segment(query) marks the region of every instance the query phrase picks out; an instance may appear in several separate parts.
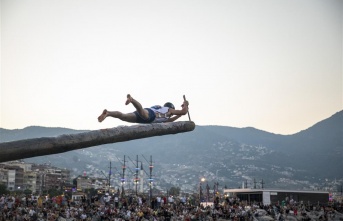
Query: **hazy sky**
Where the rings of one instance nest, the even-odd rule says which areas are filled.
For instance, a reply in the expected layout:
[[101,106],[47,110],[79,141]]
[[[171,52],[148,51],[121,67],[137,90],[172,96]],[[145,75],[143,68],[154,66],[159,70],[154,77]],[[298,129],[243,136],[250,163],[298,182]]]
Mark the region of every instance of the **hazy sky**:
[[[127,0],[123,1],[111,0],[1,0],[1,104],[0,127],[8,129],[18,129],[33,125],[52,127],[63,127],[75,129],[97,129],[128,125],[117,119],[109,118],[99,124],[97,118],[104,108],[126,112],[132,112],[134,107],[125,105],[126,94],[130,94],[146,107],[171,101],[179,108],[184,94],[190,102],[190,117],[198,125],[220,125],[236,127],[253,127],[273,133],[292,134],[303,130],[343,109],[342,93],[343,57],[343,0],[258,0]],[[178,120],[189,120],[185,116]]]

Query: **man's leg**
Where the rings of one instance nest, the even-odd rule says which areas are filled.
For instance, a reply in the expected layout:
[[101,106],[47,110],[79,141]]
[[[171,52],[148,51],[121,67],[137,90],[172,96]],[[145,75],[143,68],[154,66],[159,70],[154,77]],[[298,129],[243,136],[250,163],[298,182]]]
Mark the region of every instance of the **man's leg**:
[[129,113],[125,114],[118,111],[108,111],[105,109],[102,114],[98,117],[98,121],[101,122],[108,116],[120,119],[120,120],[132,123],[136,123],[136,115],[133,113]]
[[127,99],[125,103],[127,105],[131,103],[133,104],[133,105],[136,109],[139,114],[142,118],[147,119],[149,118],[149,113],[146,109],[145,110],[139,102],[132,98],[130,94],[128,94],[127,97]]

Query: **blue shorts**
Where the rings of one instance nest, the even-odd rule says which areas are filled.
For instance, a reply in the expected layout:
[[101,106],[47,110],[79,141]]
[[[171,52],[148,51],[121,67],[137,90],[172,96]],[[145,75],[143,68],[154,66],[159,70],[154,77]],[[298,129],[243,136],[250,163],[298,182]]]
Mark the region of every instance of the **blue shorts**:
[[145,108],[149,113],[149,118],[147,119],[142,118],[136,110],[134,113],[136,116],[136,122],[139,123],[151,123],[155,120],[156,116],[154,111],[153,110],[149,108]]

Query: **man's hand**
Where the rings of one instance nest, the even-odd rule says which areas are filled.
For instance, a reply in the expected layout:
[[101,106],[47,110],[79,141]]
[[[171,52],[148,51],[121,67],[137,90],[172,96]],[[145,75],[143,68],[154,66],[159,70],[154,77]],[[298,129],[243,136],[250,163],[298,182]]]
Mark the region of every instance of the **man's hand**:
[[190,103],[186,100],[184,100],[183,104],[180,106],[182,107],[186,106],[187,108],[189,104]]
[[183,95],[184,102],[182,106],[184,112],[186,109],[189,119],[189,121],[191,121],[190,116],[188,109],[189,102],[187,101],[185,95]]

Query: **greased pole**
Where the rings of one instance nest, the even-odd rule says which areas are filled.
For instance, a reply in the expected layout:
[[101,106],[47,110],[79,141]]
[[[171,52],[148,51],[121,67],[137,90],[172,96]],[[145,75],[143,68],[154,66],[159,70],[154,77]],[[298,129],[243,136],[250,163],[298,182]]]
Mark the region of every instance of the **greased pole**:
[[[188,112],[189,121],[191,121],[190,115],[188,110],[187,114]],[[183,97],[184,101],[186,101],[186,98],[184,94]]]

